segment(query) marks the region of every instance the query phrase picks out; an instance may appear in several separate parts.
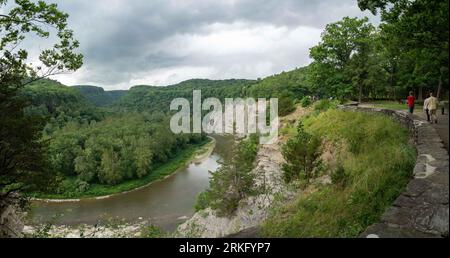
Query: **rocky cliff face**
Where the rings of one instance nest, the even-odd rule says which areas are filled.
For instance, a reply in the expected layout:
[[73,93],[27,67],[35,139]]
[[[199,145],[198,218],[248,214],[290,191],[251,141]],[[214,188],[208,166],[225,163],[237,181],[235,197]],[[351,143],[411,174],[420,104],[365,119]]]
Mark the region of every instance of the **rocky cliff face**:
[[19,200],[14,198],[7,198],[4,200],[0,200],[0,238],[14,238],[23,237],[22,233],[24,226],[22,222],[22,214],[20,211],[20,207]]

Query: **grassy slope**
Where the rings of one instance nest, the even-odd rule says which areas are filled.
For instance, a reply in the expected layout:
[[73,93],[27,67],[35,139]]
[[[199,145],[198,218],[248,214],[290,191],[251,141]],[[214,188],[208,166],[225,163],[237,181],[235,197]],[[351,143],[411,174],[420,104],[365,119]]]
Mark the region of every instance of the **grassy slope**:
[[[410,179],[414,164],[416,155],[413,147],[408,144],[408,132],[402,127],[387,117],[381,115],[331,110],[317,116],[313,116],[304,121],[306,129],[310,132],[318,135],[330,142],[347,147],[338,152],[337,162],[344,168],[346,184],[333,184],[325,186],[318,186],[316,191],[309,193],[301,193],[293,200],[275,207],[271,215],[263,227],[263,235],[274,237],[356,237],[369,225],[379,220],[381,215],[402,191]],[[343,138],[344,144],[338,144]]]
[[[172,174],[187,164],[197,155],[206,151],[209,146],[210,139],[199,145],[192,145],[179,152],[176,157],[164,164],[158,167],[145,177],[138,179],[133,179],[113,186],[97,184],[92,184],[87,191],[83,193],[71,192],[60,194],[35,194],[33,197],[45,199],[63,199],[86,198],[104,196],[115,194],[132,190],[146,185],[150,183],[161,179]],[[73,177],[72,181],[76,181]]]

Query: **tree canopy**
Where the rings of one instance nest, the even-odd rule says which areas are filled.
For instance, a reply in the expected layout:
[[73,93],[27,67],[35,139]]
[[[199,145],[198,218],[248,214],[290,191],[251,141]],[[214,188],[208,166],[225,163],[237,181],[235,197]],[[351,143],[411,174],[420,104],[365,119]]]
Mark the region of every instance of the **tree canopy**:
[[345,17],[343,20],[327,25],[323,33],[321,42],[316,46],[311,48],[310,55],[314,60],[311,66],[311,74],[314,88],[320,95],[330,95],[342,99],[354,97],[357,93],[360,101],[363,93],[363,88],[368,87],[372,67],[370,62],[373,45],[371,45],[374,40],[375,34],[375,27],[369,23],[367,18],[361,19]]
[[363,10],[370,10],[373,14],[380,13],[382,21],[380,28],[382,41],[386,59],[386,67],[390,73],[393,87],[405,87],[411,89],[418,89],[425,88],[437,92],[437,96],[441,97],[444,89],[448,89],[448,67],[449,28],[448,24],[449,8],[449,2],[445,0],[428,1],[426,0],[416,0],[412,1],[404,0],[358,0],[359,7]]
[[[7,7],[8,0],[0,0],[0,7],[2,11],[0,15],[0,147],[0,195],[0,201],[5,200],[12,193],[19,189],[35,186],[45,187],[43,180],[50,174],[45,172],[45,143],[41,141],[41,134],[45,121],[43,117],[28,113],[24,110],[29,106],[28,100],[20,93],[24,85],[35,80],[65,71],[76,71],[82,64],[82,55],[75,52],[80,43],[73,38],[73,33],[67,26],[67,14],[59,11],[56,4],[48,4],[43,1],[34,2],[27,0],[18,0],[9,3]],[[52,36],[56,39],[52,47],[42,50],[36,63],[32,63],[27,50],[21,47],[24,42],[31,39],[32,35],[42,38],[48,38]]]

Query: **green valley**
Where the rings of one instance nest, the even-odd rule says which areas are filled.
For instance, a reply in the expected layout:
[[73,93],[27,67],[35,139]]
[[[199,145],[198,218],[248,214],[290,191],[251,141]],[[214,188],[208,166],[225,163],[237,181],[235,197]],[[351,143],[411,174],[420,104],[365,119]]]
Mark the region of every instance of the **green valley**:
[[236,237],[275,238],[311,238],[448,237],[448,193],[449,3],[443,0],[430,0],[255,1],[117,1],[0,0],[0,238],[103,238],[220,238]]

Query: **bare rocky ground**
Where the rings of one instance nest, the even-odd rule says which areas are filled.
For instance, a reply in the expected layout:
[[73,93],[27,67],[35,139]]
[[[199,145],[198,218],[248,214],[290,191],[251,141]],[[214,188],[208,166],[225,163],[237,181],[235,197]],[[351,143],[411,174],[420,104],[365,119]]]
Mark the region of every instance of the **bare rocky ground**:
[[52,225],[47,228],[45,225],[37,227],[33,226],[25,226],[23,230],[23,234],[27,237],[48,238],[137,238],[141,237],[142,228],[147,225],[146,221],[141,223],[131,224],[109,225],[102,226],[90,225],[80,225],[73,227],[62,225]]

